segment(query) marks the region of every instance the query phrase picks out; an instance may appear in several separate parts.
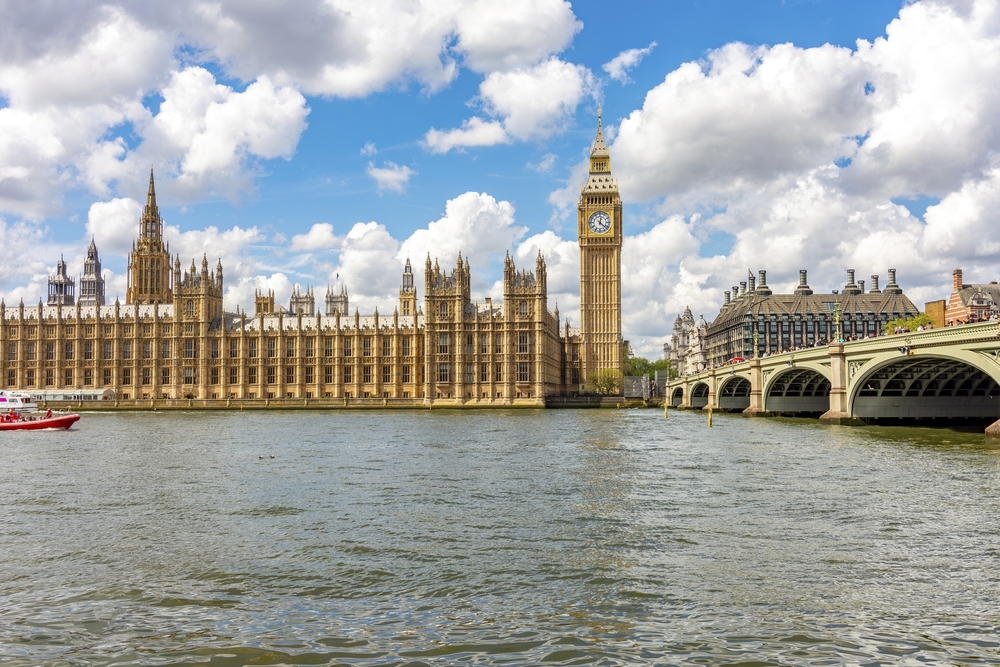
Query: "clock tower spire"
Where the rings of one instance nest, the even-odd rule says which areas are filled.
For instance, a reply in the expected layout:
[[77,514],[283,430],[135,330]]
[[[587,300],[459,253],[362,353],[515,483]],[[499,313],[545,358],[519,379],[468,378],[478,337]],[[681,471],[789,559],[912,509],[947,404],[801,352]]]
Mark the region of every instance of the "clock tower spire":
[[623,344],[621,332],[621,277],[622,207],[617,181],[611,174],[610,155],[604,139],[601,114],[599,108],[597,133],[590,154],[588,178],[582,189],[578,205],[578,240],[580,248],[581,294],[581,325],[583,378],[590,379],[596,372],[612,370],[621,375],[623,368]]

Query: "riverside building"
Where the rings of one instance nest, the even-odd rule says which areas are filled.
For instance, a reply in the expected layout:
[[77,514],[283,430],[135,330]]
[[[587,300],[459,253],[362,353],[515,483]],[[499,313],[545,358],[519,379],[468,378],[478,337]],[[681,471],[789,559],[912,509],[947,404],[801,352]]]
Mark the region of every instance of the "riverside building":
[[[806,270],[800,270],[799,284],[792,294],[774,294],[766,284],[766,271],[759,271],[759,281],[750,275],[747,281],[724,292],[724,304],[715,320],[701,333],[708,367],[720,367],[735,359],[741,360],[827,344],[838,339],[851,340],[881,335],[883,324],[893,319],[913,317],[919,312],[897,283],[895,269],[889,269],[886,289],[879,289],[879,275],[871,275],[871,289],[865,293],[865,281],[855,281],[855,270],[849,269],[844,289],[826,294],[817,294],[808,286]],[[677,367],[682,372],[697,372],[685,358],[678,358]],[[687,349],[701,353],[701,348],[692,346]]]
[[126,301],[106,305],[96,244],[91,242],[79,299],[74,299],[74,284],[61,261],[46,305],[9,307],[0,301],[0,387],[28,390],[100,391],[119,400],[152,401],[165,399],[234,400],[329,399],[344,402],[374,399],[391,405],[544,405],[545,397],[574,395],[582,391],[586,373],[609,368],[621,371],[622,358],[620,295],[621,204],[599,122],[588,183],[582,189],[579,207],[581,258],[581,328],[560,327],[559,313],[547,310],[547,265],[539,252],[533,270],[518,269],[508,254],[504,262],[502,303],[474,303],[470,297],[471,268],[460,254],[451,270],[426,257],[423,302],[419,302],[409,259],[402,274],[398,303],[391,313],[351,314],[346,287],[337,294],[328,288],[325,313],[317,312],[312,289],[294,292],[287,310],[275,304],[273,293],[257,293],[253,315],[223,309],[224,275],[221,261],[211,270],[207,257],[185,269],[165,244],[152,171],[138,237],[129,256]]

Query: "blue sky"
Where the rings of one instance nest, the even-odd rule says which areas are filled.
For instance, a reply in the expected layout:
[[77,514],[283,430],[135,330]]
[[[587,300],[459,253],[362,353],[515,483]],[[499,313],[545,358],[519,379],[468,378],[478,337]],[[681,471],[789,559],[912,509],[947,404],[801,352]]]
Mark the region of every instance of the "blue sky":
[[794,284],[799,267],[810,269],[814,289],[837,289],[847,268],[882,274],[892,264],[914,301],[942,296],[952,267],[982,281],[995,277],[1000,244],[990,212],[998,188],[996,115],[1000,104],[986,82],[997,80],[997,2],[984,0],[857,1],[793,0],[604,3],[521,0],[497,7],[476,2],[368,3],[340,0],[288,3],[208,3],[190,0],[163,8],[142,3],[7,5],[0,11],[15,29],[0,36],[0,169],[0,239],[9,251],[0,274],[0,293],[8,301],[36,302],[60,254],[78,271],[90,234],[96,235],[109,280],[109,298],[124,294],[126,259],[151,162],[172,246],[186,259],[204,252],[226,264],[228,308],[251,306],[254,288],[274,288],[284,300],[295,283],[321,285],[343,280],[361,309],[390,308],[402,260],[433,253],[449,264],[459,248],[472,257],[477,298],[495,294],[501,259],[509,249],[520,264],[540,249],[550,262],[550,304],[576,320],[575,197],[600,104],[612,143],[612,164],[626,202],[624,272],[625,335],[644,354],[654,355],[685,305],[711,321],[728,286],[744,278],[748,269],[768,269],[771,285]]

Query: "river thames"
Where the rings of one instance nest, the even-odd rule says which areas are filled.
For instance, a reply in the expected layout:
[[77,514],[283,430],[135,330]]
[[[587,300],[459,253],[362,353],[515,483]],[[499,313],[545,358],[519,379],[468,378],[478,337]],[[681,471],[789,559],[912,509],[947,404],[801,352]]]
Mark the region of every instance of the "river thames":
[[943,430],[831,427],[810,422],[717,415],[710,430],[701,414],[644,410],[541,411],[402,411],[118,413],[86,414],[74,432],[4,434],[0,472],[0,665],[238,665],[811,664],[996,664],[1000,659],[1000,453],[980,435]]

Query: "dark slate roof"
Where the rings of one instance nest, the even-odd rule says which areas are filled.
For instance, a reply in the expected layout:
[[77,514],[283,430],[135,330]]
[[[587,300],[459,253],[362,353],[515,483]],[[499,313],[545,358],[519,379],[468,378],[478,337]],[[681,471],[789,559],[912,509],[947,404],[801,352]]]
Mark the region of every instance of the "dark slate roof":
[[772,313],[780,317],[786,314],[791,317],[798,313],[804,316],[808,314],[832,316],[834,306],[839,302],[842,313],[867,315],[869,312],[877,314],[885,313],[891,317],[895,314],[914,316],[920,311],[903,293],[883,293],[831,294],[762,294],[750,293],[724,306],[709,328],[709,335],[729,328],[744,321],[745,315],[749,313],[755,318],[762,313],[767,319]]

